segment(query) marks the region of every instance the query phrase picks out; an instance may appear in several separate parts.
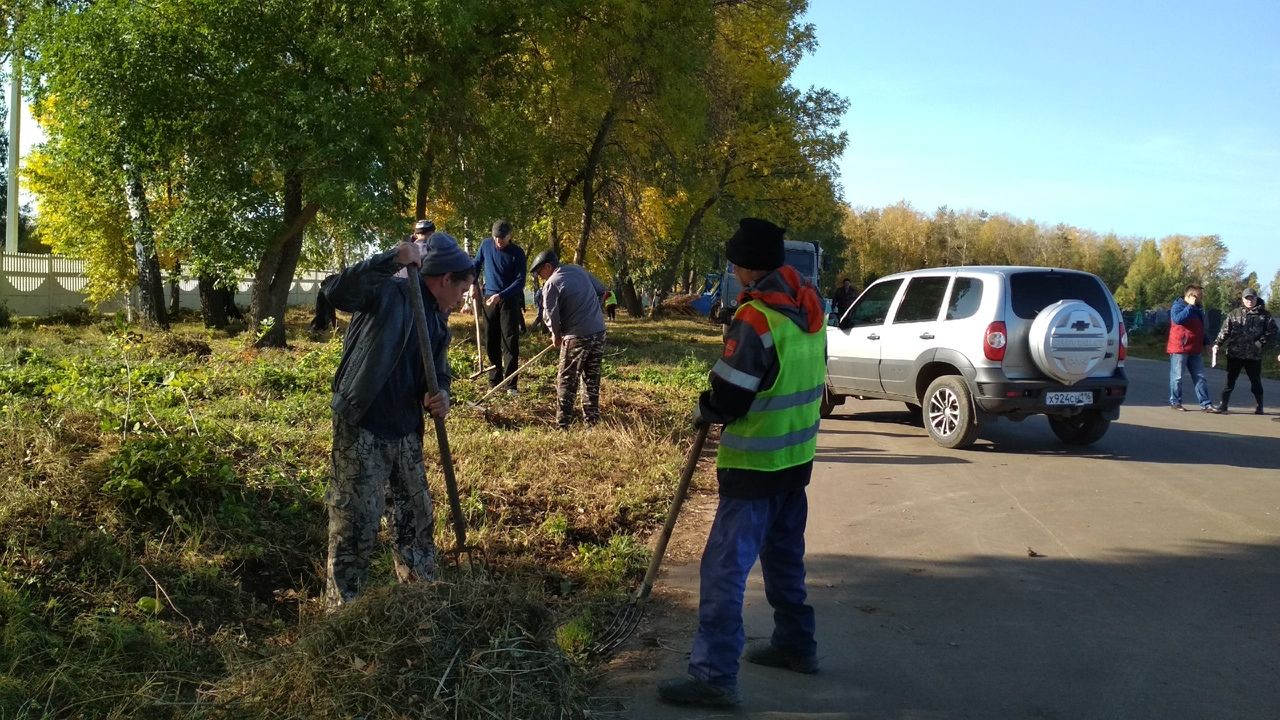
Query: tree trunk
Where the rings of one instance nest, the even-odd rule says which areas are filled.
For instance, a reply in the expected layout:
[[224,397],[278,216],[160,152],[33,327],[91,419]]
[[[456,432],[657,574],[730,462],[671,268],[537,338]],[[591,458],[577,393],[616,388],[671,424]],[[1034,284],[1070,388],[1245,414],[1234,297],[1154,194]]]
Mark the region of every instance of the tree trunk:
[[176,318],[179,314],[181,305],[180,300],[180,289],[179,285],[180,273],[180,261],[175,261],[173,269],[169,277],[169,317]]
[[685,258],[694,236],[706,214],[721,198],[727,185],[732,163],[732,156],[728,156],[726,160],[714,191],[695,209],[682,232],[680,239],[665,258],[664,269],[658,278],[659,282],[654,303],[655,308],[670,294],[677,278],[677,269]]
[[595,196],[595,176],[603,155],[604,148],[616,116],[616,102],[604,115],[590,149],[582,173],[583,197],[583,215],[582,232],[576,249],[573,262],[579,265],[584,265],[593,221]]
[[[581,169],[575,176],[566,182],[557,195],[556,201],[558,210],[563,211],[572,195],[572,191],[584,176]],[[558,257],[562,257],[561,246],[561,238],[559,228],[559,220],[560,216],[558,212],[553,211],[549,225],[549,246]]]
[[227,315],[225,311],[228,299],[226,295],[230,294],[229,290],[218,285],[216,278],[206,275],[202,275],[197,279],[201,310],[201,314],[205,327],[219,329],[225,329],[229,323]]
[[639,317],[643,316],[643,307],[639,296],[636,290],[633,281],[628,274],[619,278],[616,291],[619,302],[631,317]]
[[138,275],[139,316],[142,323],[168,330],[169,326],[164,304],[163,286],[156,249],[154,234],[140,171],[134,165],[124,165],[125,192],[134,242],[134,257]]
[[[303,178],[295,173],[286,176],[284,192],[284,227],[276,236],[260,261],[254,277],[251,316],[254,327],[261,335],[255,343],[256,347],[286,347],[284,317],[289,293],[300,254],[304,228],[317,214],[319,207],[313,203],[303,206]],[[271,328],[262,333],[263,320],[269,320]]]

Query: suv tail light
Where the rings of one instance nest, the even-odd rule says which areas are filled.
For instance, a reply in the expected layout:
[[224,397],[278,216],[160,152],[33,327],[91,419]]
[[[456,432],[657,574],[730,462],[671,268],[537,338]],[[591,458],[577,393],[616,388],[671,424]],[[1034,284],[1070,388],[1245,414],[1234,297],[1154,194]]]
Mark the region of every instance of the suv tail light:
[[1118,365],[1123,366],[1127,356],[1127,349],[1128,341],[1127,332],[1123,320],[1119,324],[1119,344],[1117,356],[1118,358]]
[[983,347],[985,357],[989,360],[1000,361],[1004,359],[1007,342],[1006,325],[1000,320],[989,324],[986,328]]

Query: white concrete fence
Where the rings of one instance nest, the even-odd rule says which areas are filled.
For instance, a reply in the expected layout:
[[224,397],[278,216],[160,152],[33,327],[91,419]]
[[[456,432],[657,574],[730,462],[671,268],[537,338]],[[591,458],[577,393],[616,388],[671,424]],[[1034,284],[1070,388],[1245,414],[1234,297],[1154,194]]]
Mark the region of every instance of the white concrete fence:
[[[84,304],[84,290],[86,283],[83,260],[51,255],[22,253],[12,254],[1,254],[0,281],[0,300],[13,314],[21,316],[44,316]],[[296,272],[289,294],[288,305],[310,305],[314,302],[321,282],[328,272]],[[180,307],[199,310],[200,302],[196,280],[184,280],[178,282]],[[243,278],[238,281],[235,297],[236,304],[246,310],[251,300],[252,279]],[[100,312],[113,312],[126,308],[124,294],[97,307]],[[166,307],[169,301],[169,284],[164,285]]]

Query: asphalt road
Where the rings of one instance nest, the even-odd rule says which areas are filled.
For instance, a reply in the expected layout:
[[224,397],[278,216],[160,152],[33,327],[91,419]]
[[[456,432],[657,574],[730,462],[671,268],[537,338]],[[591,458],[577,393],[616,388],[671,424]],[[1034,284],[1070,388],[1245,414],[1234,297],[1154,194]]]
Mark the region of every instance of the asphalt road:
[[[697,596],[696,562],[674,563],[659,580],[659,597],[646,627],[606,672],[599,716],[650,720],[727,717],[805,720],[935,718],[1177,720],[1279,718],[1280,709],[1280,382],[1268,381],[1269,416],[1169,411],[1165,362],[1130,360],[1131,392],[1120,418],[1101,441],[1087,450],[1059,445],[1043,418],[989,424],[972,450],[940,449],[893,403],[850,400],[823,427],[810,495],[811,512],[807,537],[810,600],[816,608],[822,672],[811,677],[744,664],[740,680],[745,704],[736,712],[691,710],[658,704],[652,685],[660,678],[684,674]],[[748,638],[767,638],[772,625],[757,566],[748,585],[746,616]],[[710,516],[695,503],[677,535],[697,550]],[[1211,391],[1220,392],[1225,374],[1209,370]],[[1253,409],[1246,381],[1235,393]]]

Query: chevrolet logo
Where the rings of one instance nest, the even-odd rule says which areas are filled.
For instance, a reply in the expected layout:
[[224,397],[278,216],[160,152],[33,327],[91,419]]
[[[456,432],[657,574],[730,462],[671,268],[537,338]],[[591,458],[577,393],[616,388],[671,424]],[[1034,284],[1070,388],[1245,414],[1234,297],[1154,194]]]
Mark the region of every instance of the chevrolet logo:
[[1082,320],[1078,320],[1071,325],[1072,329],[1078,332],[1082,332],[1089,329],[1091,325],[1090,323]]

